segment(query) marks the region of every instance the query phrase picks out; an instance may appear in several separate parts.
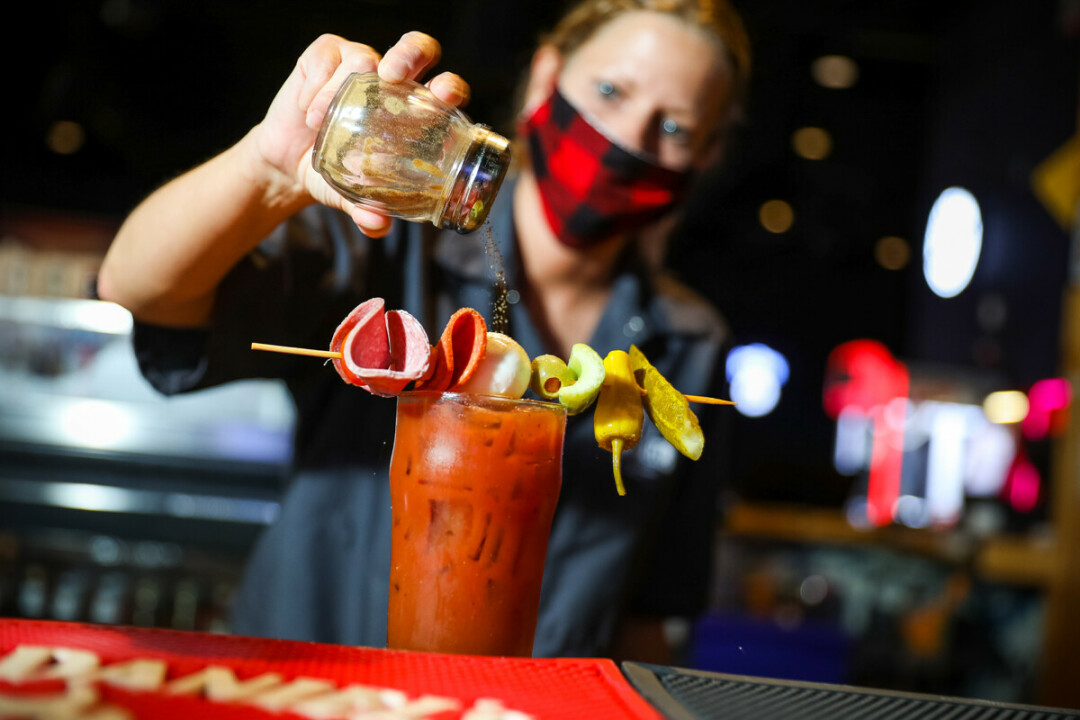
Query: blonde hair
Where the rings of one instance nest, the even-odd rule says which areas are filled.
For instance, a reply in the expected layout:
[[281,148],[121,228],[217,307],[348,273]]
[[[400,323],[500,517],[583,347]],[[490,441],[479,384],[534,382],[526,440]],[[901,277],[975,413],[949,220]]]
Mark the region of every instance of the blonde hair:
[[750,41],[740,16],[727,0],[585,0],[565,14],[552,30],[541,38],[541,44],[552,46],[564,57],[569,57],[609,22],[628,12],[645,11],[671,15],[703,31],[720,45],[730,65],[733,83],[732,100],[728,120],[741,118],[748,88],[751,69],[751,52]]

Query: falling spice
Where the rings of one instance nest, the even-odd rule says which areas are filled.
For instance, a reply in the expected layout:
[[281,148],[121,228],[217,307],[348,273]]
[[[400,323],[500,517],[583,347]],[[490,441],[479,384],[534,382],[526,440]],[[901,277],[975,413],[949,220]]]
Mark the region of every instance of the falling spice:
[[494,296],[492,310],[492,327],[494,331],[509,335],[509,304],[507,300],[508,291],[504,260],[495,242],[493,232],[489,223],[485,223],[483,227],[485,240],[484,249],[494,280]]

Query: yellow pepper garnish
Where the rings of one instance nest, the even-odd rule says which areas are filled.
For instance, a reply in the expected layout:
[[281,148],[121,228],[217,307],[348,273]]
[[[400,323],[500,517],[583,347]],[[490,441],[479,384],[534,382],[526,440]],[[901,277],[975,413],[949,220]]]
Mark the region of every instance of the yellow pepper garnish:
[[622,350],[614,350],[607,355],[603,362],[606,374],[594,412],[594,434],[600,448],[612,452],[614,476],[618,495],[626,495],[621,473],[621,452],[635,446],[640,439],[644,416],[641,393],[632,373],[629,355]]
[[705,440],[698,419],[691,409],[685,396],[672,386],[635,345],[631,345],[629,355],[635,379],[639,386],[645,390],[643,402],[647,415],[666,440],[682,454],[695,461],[701,457]]

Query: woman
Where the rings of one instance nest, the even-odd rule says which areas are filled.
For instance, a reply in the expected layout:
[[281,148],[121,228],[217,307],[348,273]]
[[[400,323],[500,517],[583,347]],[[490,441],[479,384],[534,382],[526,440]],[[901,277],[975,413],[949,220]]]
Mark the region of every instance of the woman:
[[[131,213],[112,244],[99,278],[99,295],[128,307],[136,318],[135,348],[145,375],[164,393],[184,392],[243,377],[284,378],[298,406],[294,473],[278,522],[259,540],[236,603],[233,626],[240,633],[379,646],[385,642],[390,506],[386,478],[395,404],[341,384],[335,373],[310,359],[250,353],[251,340],[320,347],[326,345],[336,324],[360,301],[377,295],[419,317],[433,337],[459,306],[490,310],[494,295],[483,247],[485,230],[463,237],[416,224],[398,223],[348,204],[314,173],[307,158],[332,94],[350,72],[377,70],[388,81],[420,77],[439,60],[439,44],[428,35],[408,33],[381,58],[372,48],[325,35],[304,52],[261,123],[229,150],[159,189]],[[717,392],[724,326],[712,307],[650,266],[640,244],[668,222],[694,175],[715,162],[746,83],[748,46],[738,19],[726,5],[685,0],[588,0],[563,19],[535,54],[525,89],[521,128],[530,160],[504,185],[487,221],[519,301],[509,308],[509,331],[532,357],[547,352],[566,357],[572,343],[586,341],[601,353],[635,344],[686,394]],[[610,483],[610,457],[595,446],[588,412],[568,424],[562,494],[550,542],[534,654],[587,656],[614,652],[619,639],[635,635],[656,641],[662,618],[699,612],[705,602],[720,449],[715,441],[697,465],[678,456],[651,427],[624,462],[628,496],[617,498]],[[445,72],[427,82],[436,95],[456,105],[468,98],[468,85]],[[641,176],[664,188],[663,193],[634,193]],[[574,154],[583,145],[608,145],[601,157]]]

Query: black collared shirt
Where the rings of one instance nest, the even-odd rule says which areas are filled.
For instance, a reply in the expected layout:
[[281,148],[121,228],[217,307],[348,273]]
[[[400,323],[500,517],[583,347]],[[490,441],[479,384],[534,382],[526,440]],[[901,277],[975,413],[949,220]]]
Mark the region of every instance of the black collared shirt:
[[[262,536],[250,560],[234,610],[234,629],[241,634],[384,647],[389,568],[390,508],[387,475],[393,438],[395,403],[343,383],[333,369],[312,358],[250,352],[251,341],[311,347],[326,347],[336,325],[360,302],[376,295],[418,317],[434,340],[454,311],[467,305],[481,311],[490,322],[495,293],[490,257],[483,246],[493,241],[502,257],[509,290],[515,290],[519,264],[511,209],[514,184],[506,182],[485,227],[466,237],[429,226],[398,221],[389,237],[374,241],[362,235],[342,213],[314,205],[283,225],[230,273],[220,288],[209,330],[174,330],[138,324],[133,337],[141,369],[153,385],[166,394],[195,390],[240,378],[283,378],[297,405],[293,475],[278,520]],[[569,418],[565,443],[563,485],[549,546],[534,653],[538,656],[591,656],[604,654],[620,613],[694,616],[706,603],[717,495],[726,461],[720,409],[696,407],[707,435],[704,456],[695,463],[680,456],[647,421],[641,442],[624,456],[625,498],[615,494],[609,453],[599,450],[593,436],[591,411]],[[722,350],[728,334],[720,317],[704,300],[668,277],[648,276],[631,255],[621,263],[606,309],[589,344],[602,355],[635,343],[678,389],[687,394],[722,394]],[[522,301],[510,304],[508,331],[532,357],[548,352]]]

